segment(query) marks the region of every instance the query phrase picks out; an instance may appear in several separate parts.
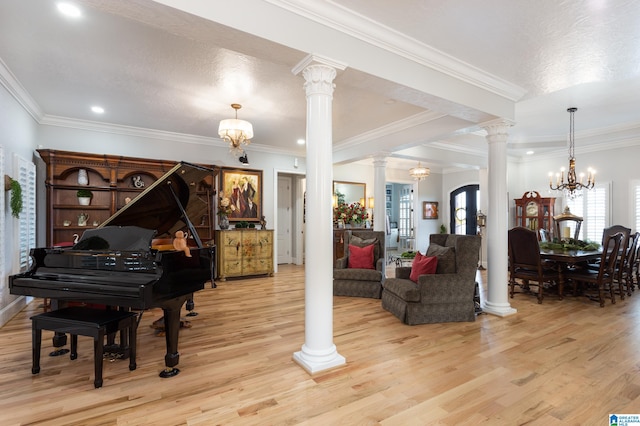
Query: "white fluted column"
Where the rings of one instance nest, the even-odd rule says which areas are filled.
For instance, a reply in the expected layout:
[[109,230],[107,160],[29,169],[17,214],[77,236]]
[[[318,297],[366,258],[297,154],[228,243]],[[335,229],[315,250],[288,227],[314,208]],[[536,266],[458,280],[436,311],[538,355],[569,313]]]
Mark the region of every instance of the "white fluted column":
[[374,231],[386,231],[386,166],[388,153],[379,153],[374,156],[374,207],[373,211],[374,215]]
[[332,99],[336,69],[323,64],[307,65],[302,71],[307,100],[306,163],[307,223],[312,225],[305,228],[305,341],[300,351],[293,353],[293,359],[311,374],[346,363],[345,358],[338,353],[333,341],[333,238],[332,205]]
[[508,128],[512,124],[504,120],[499,120],[482,126],[488,133],[487,138],[489,150],[488,163],[488,202],[486,234],[488,287],[487,298],[483,307],[484,312],[500,316],[506,316],[518,312],[509,305],[508,294],[508,216],[509,202],[507,194],[507,150]]

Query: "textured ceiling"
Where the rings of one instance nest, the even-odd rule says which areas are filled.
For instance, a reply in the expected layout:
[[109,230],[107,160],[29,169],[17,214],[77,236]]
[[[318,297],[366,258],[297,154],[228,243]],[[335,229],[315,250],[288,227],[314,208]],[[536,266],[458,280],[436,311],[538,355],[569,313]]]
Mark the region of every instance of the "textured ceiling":
[[[473,98],[504,91],[514,97],[510,149],[514,156],[532,148],[539,152],[564,148],[568,123],[567,107],[576,106],[577,143],[598,143],[599,135],[640,126],[640,1],[482,0],[437,1],[433,0],[337,0],[333,1],[277,0],[216,1],[206,5],[196,1],[104,0],[76,0],[84,16],[75,22],[59,15],[52,0],[3,0],[0,4],[0,60],[38,108],[41,120],[51,117],[90,121],[215,138],[219,119],[232,117],[231,102],[243,104],[238,116],[254,123],[254,148],[302,155],[305,149],[294,142],[304,136],[306,107],[302,79],[290,70],[316,47],[343,54],[356,65],[338,74],[334,99],[334,144],[345,161],[359,160],[383,149],[401,158],[429,160],[417,147],[431,146],[449,150],[476,153],[480,162],[468,161],[467,167],[479,166],[487,150],[477,124],[494,117],[490,109],[460,100],[459,93],[464,90]],[[376,64],[338,40],[338,31],[382,49],[451,75],[461,85],[425,90],[402,83],[406,69],[394,63]],[[253,34],[206,19],[244,7],[248,20],[260,19]],[[285,27],[294,15],[304,18],[309,25],[299,29]],[[251,4],[270,8],[270,16],[252,16]],[[98,102],[107,110],[100,118],[90,113],[89,107]],[[172,4],[195,14],[179,11],[160,3]],[[403,135],[389,139],[387,132]],[[387,142],[367,143],[377,138]],[[265,31],[258,36],[259,23]]]

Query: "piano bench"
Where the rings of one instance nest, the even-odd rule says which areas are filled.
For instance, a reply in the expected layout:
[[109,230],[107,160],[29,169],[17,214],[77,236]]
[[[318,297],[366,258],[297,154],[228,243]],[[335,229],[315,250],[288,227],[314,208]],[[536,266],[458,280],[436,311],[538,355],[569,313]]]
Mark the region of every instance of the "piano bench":
[[32,374],[38,374],[40,370],[41,337],[43,329],[61,333],[69,333],[71,337],[71,349],[70,358],[73,360],[77,358],[77,335],[93,337],[94,341],[94,360],[95,376],[94,385],[96,389],[103,385],[102,375],[105,336],[120,331],[128,331],[128,342],[129,346],[124,353],[129,353],[129,370],[134,371],[136,367],[136,344],[137,314],[133,312],[97,309],[84,306],[74,306],[39,314],[32,317],[32,355],[33,359]]

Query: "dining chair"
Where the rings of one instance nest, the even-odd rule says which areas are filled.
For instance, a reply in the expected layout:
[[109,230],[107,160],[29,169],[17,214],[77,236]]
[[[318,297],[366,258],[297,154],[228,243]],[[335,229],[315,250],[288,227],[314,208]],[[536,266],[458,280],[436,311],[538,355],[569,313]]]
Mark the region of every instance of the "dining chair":
[[636,266],[638,247],[639,247],[638,240],[640,236],[640,232],[636,232],[631,234],[628,240],[628,245],[625,256],[621,279],[624,283],[628,297],[631,296],[633,291],[635,290],[634,275],[634,270]]
[[603,237],[602,244],[604,248],[605,237],[620,232],[624,235],[618,250],[617,262],[615,263],[614,276],[613,278],[614,282],[618,284],[618,289],[621,299],[625,298],[624,284],[623,273],[625,265],[628,246],[631,233],[631,229],[620,225],[614,225],[603,230]]
[[[537,285],[537,294],[538,304],[542,303],[543,297],[543,292],[545,283],[552,284],[559,283],[559,279],[558,273],[551,263],[543,262],[540,256],[540,249],[538,239],[536,232],[524,227],[516,227],[508,230],[508,245],[509,267],[510,275],[509,279],[510,291],[510,297],[514,298],[515,286],[518,285],[526,292],[531,292],[529,285]],[[558,287],[558,292],[561,299],[563,298],[563,289]],[[519,284],[517,280],[522,281]],[[536,284],[532,284],[533,280]]]
[[604,307],[604,290],[608,288],[612,304],[615,304],[614,283],[614,279],[616,272],[616,266],[619,258],[618,254],[624,238],[623,232],[618,232],[612,235],[607,234],[602,245],[602,254],[600,260],[598,269],[594,270],[589,268],[577,268],[566,272],[565,277],[573,283],[574,294],[577,294],[577,284],[582,283],[596,285],[600,307]]

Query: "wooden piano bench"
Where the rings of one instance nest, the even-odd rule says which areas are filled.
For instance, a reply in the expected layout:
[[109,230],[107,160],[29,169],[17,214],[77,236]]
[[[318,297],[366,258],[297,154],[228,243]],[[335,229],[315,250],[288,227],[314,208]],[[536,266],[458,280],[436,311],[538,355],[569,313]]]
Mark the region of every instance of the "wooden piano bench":
[[71,347],[70,358],[73,360],[77,358],[77,335],[93,337],[94,341],[94,360],[95,376],[94,385],[96,389],[103,385],[102,373],[105,336],[120,331],[128,331],[128,341],[129,347],[124,349],[129,355],[129,370],[134,371],[136,367],[136,344],[137,314],[133,312],[97,309],[83,306],[73,306],[32,316],[32,355],[33,359],[32,374],[38,374],[40,370],[41,337],[43,329],[63,333],[69,333],[71,337]]

